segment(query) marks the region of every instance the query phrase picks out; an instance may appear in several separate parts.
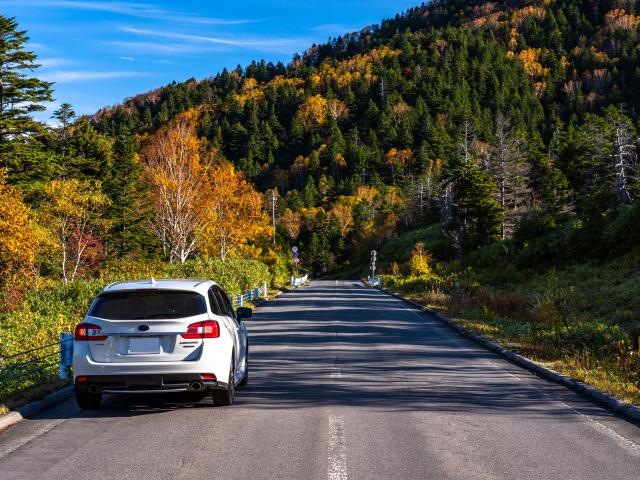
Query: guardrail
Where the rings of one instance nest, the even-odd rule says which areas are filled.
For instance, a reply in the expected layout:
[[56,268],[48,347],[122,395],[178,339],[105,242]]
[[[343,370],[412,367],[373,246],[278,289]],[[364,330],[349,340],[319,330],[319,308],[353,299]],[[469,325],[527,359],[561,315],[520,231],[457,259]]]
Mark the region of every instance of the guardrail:
[[0,358],[0,397],[4,397],[8,393],[16,393],[24,389],[24,387],[36,386],[47,381],[51,382],[58,377],[62,379],[68,378],[68,368],[62,366],[71,363],[71,357],[73,346],[73,334],[62,333],[58,342],[53,342],[43,346],[31,349]]
[[237,307],[238,306],[243,306],[245,302],[251,302],[259,299],[260,298],[268,298],[268,291],[267,282],[263,282],[263,286],[250,289],[248,289],[246,293],[240,293],[232,297],[232,304]]
[[[16,353],[5,357],[0,357],[0,398],[9,393],[17,393],[21,390],[20,386],[21,382],[27,386],[35,386],[42,381],[47,380],[52,381],[57,377],[62,380],[68,380],[71,376],[71,369],[73,353],[73,333],[62,333],[58,342],[53,342],[43,346]],[[246,303],[268,297],[268,288],[266,280],[260,287],[249,289],[244,293],[240,293],[231,297],[232,303],[234,307],[242,306]]]
[[382,279],[379,275],[378,277],[367,277],[367,281],[370,287],[375,287],[382,288]]
[[297,277],[291,276],[291,286],[294,287],[301,286],[307,283],[308,281],[308,274],[306,274],[302,277]]

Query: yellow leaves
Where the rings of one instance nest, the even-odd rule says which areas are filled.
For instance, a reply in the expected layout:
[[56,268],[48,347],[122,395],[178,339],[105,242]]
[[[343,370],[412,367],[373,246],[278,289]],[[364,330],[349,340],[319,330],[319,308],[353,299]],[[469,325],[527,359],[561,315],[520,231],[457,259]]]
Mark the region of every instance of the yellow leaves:
[[45,187],[43,192],[50,202],[43,207],[43,211],[54,213],[57,216],[82,217],[92,210],[100,210],[109,205],[110,201],[107,196],[101,192],[101,186],[100,182],[93,180],[65,179],[61,180],[53,180]]
[[335,157],[333,162],[335,166],[341,169],[346,168],[347,164],[346,160],[342,154],[343,153],[336,153]]
[[268,85],[275,88],[282,87],[300,87],[304,84],[304,80],[296,77],[294,78],[286,78],[281,75],[278,75],[271,80]]
[[298,109],[297,116],[306,131],[320,127],[326,123],[329,112],[328,102],[325,98],[318,94],[308,98]]
[[425,244],[422,242],[417,242],[412,253],[409,262],[410,271],[413,276],[421,276],[430,274],[432,270],[431,266],[432,254],[425,251]]
[[40,234],[32,218],[29,208],[23,203],[20,195],[11,187],[5,184],[5,172],[0,170],[0,270],[1,280],[4,284],[14,276],[26,274],[34,263],[40,242],[38,241]]
[[549,72],[549,68],[545,68],[538,60],[542,50],[538,48],[527,48],[518,53],[518,58],[522,63],[526,72],[530,79],[542,78],[547,76]]
[[510,29],[510,33],[508,47],[511,54],[517,47],[518,42],[518,38],[520,35],[515,27]]
[[373,63],[379,63],[386,58],[393,58],[399,56],[401,51],[384,46],[379,48],[375,48],[365,54],[359,54],[341,62],[333,63],[327,60],[320,66],[320,70],[310,77],[313,84],[328,87],[334,85],[341,89],[351,86],[364,78],[369,84],[377,78],[373,73],[372,68]]

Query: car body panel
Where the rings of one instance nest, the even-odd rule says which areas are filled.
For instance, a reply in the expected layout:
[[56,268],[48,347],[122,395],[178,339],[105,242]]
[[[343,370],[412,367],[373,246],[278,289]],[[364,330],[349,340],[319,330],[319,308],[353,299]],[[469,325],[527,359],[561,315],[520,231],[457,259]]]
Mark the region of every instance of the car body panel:
[[[159,319],[106,319],[87,315],[83,321],[100,327],[104,340],[74,341],[73,371],[74,381],[79,376],[89,377],[89,383],[97,384],[105,392],[110,393],[107,380],[113,383],[120,377],[120,393],[131,393],[135,391],[145,391],[157,385],[154,391],[176,391],[169,384],[165,384],[163,378],[177,375],[174,385],[181,384],[202,374],[213,374],[217,380],[203,383],[208,389],[225,388],[228,384],[233,352],[235,369],[233,377],[236,384],[241,381],[246,371],[246,346],[248,342],[246,328],[243,323],[236,320],[231,304],[227,303],[225,312],[211,302],[209,292],[214,290],[229,299],[219,286],[212,281],[190,280],[146,280],[148,281],[122,282],[108,286],[99,294],[115,292],[145,292],[182,291],[198,293],[206,299],[207,313],[181,318]],[[216,320],[219,325],[219,338],[182,338],[189,324],[206,320]],[[145,376],[157,379],[148,383],[131,381]]]

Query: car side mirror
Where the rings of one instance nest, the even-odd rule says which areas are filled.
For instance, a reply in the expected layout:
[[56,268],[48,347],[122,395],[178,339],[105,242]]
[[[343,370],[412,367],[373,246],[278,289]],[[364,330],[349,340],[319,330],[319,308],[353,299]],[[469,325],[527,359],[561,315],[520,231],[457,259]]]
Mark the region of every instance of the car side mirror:
[[244,307],[238,307],[236,311],[237,318],[240,319],[250,319],[252,316],[252,311],[250,308]]

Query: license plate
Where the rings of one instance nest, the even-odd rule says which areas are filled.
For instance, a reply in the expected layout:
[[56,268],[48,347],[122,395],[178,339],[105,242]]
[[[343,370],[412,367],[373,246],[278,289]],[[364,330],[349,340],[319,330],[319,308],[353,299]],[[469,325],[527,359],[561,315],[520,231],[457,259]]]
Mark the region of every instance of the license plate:
[[156,354],[160,353],[160,341],[159,337],[133,337],[129,339],[129,343],[128,354]]

